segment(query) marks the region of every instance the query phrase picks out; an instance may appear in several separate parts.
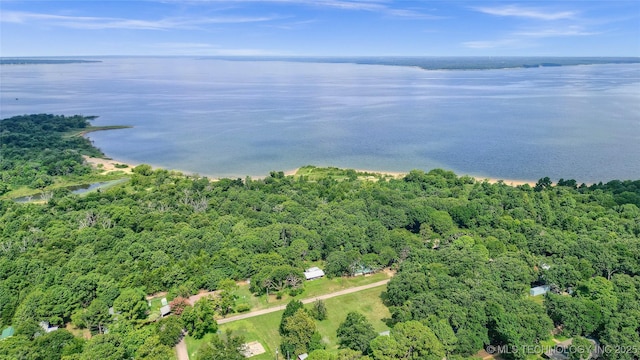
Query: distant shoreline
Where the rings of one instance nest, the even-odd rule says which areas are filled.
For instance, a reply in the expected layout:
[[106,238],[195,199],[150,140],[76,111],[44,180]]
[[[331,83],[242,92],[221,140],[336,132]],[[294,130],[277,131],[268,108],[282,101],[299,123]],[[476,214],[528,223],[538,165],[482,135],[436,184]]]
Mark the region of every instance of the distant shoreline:
[[424,70],[440,71],[445,70],[490,70],[523,69],[591,65],[624,64],[640,64],[640,57],[630,57],[565,56],[531,56],[504,56],[498,57],[476,56],[186,56],[128,56],[112,55],[108,56],[88,56],[83,59],[66,58],[53,56],[49,57],[0,57],[0,65],[26,65],[100,63],[104,61],[98,59],[113,58],[192,58],[198,60],[251,61],[282,61],[286,62],[371,65],[412,67]]
[[20,58],[0,58],[0,65],[28,65],[61,64],[67,64],[90,63],[99,63],[103,61],[99,60],[91,60],[69,59],[52,59]]
[[324,63],[393,66],[412,67],[424,70],[438,71],[449,70],[490,70],[523,69],[556,67],[588,65],[629,64],[640,64],[640,57],[524,57],[507,56],[503,57],[446,57],[414,56],[355,56],[351,57],[323,56],[314,57],[306,56],[294,56],[290,57],[284,56],[213,56],[198,58],[202,60],[251,61],[276,61],[310,63]]

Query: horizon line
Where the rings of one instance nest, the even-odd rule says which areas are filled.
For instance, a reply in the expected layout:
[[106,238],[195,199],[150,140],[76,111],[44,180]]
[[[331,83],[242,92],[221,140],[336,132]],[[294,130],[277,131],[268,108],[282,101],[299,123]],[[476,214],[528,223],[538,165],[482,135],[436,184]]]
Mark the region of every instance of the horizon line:
[[368,57],[391,58],[395,58],[399,57],[406,58],[629,58],[640,59],[640,55],[261,55],[257,54],[253,55],[222,55],[182,54],[104,54],[102,55],[22,55],[0,56],[0,59],[46,58],[67,58],[71,57],[75,58],[82,57],[186,57],[209,58],[364,58]]

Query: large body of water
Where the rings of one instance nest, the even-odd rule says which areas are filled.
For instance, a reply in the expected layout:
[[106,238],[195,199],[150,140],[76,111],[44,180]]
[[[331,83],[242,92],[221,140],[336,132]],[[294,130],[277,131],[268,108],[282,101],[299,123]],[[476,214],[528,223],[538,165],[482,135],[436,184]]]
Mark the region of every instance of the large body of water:
[[465,174],[498,178],[536,180],[545,176],[588,182],[640,178],[640,64],[613,64],[485,70],[425,70],[416,67],[280,61],[238,61],[180,58],[104,58],[100,63],[1,65],[0,118],[32,113],[99,115],[94,125],[133,125],[131,129],[90,133],[90,137],[109,157],[133,163],[144,163],[212,176],[266,175],[270,170],[289,170],[306,164],[393,171],[441,167]]

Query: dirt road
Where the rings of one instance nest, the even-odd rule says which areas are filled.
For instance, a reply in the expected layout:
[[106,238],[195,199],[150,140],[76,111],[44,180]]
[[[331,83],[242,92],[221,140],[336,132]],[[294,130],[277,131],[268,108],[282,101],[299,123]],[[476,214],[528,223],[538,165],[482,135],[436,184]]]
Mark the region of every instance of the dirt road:
[[180,360],[189,360],[189,356],[184,336],[179,343],[176,346],[175,351],[176,349],[177,359]]
[[[370,284],[342,290],[335,292],[301,300],[305,304],[311,303],[317,300],[323,300],[360,291],[385,285],[391,280],[387,279],[385,280]],[[274,307],[255,311],[217,320],[217,324],[223,324],[239,320],[245,319],[270,313],[280,311],[286,309],[286,304]]]

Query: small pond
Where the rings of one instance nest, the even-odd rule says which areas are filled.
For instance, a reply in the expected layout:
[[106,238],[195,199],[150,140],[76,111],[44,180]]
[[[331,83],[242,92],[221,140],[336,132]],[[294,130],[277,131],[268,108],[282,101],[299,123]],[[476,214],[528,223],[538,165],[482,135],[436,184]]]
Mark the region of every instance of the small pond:
[[[70,190],[72,194],[82,194],[86,193],[100,189],[105,189],[114,185],[122,183],[129,179],[125,178],[124,179],[120,179],[102,182],[87,184],[76,185],[67,187],[66,189]],[[40,201],[46,199],[50,196],[51,192],[47,192],[43,193],[27,196],[20,197],[12,199],[16,202],[23,203],[34,201]]]

